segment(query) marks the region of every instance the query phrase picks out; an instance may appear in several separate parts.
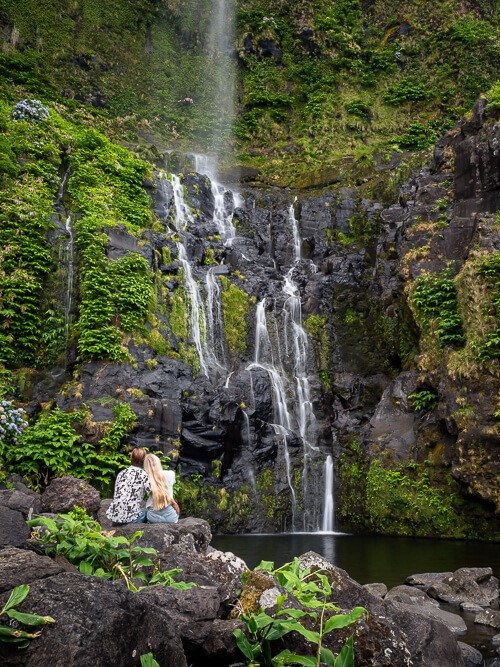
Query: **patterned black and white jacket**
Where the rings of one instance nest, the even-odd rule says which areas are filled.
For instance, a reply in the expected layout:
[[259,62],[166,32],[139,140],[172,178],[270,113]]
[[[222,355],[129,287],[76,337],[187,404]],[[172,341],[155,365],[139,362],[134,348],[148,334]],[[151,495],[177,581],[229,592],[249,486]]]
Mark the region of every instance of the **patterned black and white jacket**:
[[147,474],[143,469],[136,466],[132,466],[119,472],[115,483],[114,498],[105,515],[114,523],[128,523],[135,519],[140,512],[141,506],[145,493],[151,493],[151,487]]

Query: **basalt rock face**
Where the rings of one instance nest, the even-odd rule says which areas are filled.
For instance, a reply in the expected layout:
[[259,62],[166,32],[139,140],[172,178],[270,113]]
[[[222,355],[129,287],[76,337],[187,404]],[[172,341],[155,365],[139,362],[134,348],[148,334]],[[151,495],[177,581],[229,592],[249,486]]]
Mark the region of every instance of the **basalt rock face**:
[[[328,455],[337,463],[339,517],[349,528],[383,529],[382,522],[371,523],[363,485],[375,459],[383,466],[417,465],[417,478],[428,465],[433,485],[472,500],[472,513],[494,531],[494,513],[498,508],[498,427],[495,402],[499,380],[493,357],[483,364],[475,360],[473,347],[481,345],[492,320],[484,316],[488,290],[476,271],[481,261],[499,251],[498,225],[493,215],[499,200],[499,127],[479,102],[471,118],[445,136],[437,145],[432,162],[403,183],[392,204],[378,202],[368,187],[303,192],[246,190],[237,195],[212,183],[207,176],[186,170],[178,188],[158,172],[155,183],[146,183],[162,231],[149,232],[139,243],[123,229],[112,232],[107,252],[115,258],[134,251],[146,258],[155,274],[158,307],[152,325],[163,343],[157,350],[138,340],[127,345],[134,364],[83,363],[74,382],[54,397],[58,406],[66,410],[88,404],[94,424],[113,420],[113,410],[106,396],[128,401],[138,417],[132,443],[157,447],[179,458],[179,473],[195,492],[183,496],[187,512],[205,516],[217,531],[268,531],[296,528],[315,529],[324,527]],[[430,272],[442,276],[442,270],[452,271],[464,340],[457,346],[441,346],[436,316],[426,320],[417,309],[412,295],[420,277]],[[32,407],[53,397],[43,383],[34,389]],[[408,397],[428,391],[432,400],[423,411]],[[345,474],[351,463],[358,469],[359,493]],[[457,534],[455,527],[432,527],[430,532]],[[357,525],[346,509],[349,504],[357,506]],[[414,528],[405,524],[403,532],[411,533]]]

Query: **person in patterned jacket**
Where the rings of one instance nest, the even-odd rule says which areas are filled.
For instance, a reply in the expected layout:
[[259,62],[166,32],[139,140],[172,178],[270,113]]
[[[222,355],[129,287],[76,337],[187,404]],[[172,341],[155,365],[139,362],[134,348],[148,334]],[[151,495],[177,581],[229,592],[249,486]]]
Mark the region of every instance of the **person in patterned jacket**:
[[151,486],[147,474],[142,468],[146,454],[146,450],[142,448],[134,448],[131,453],[131,465],[126,469],[119,472],[115,484],[113,501],[106,512],[106,516],[112,521],[113,525],[121,525],[129,523],[144,523],[146,520],[146,509],[140,507],[145,495],[151,493]]

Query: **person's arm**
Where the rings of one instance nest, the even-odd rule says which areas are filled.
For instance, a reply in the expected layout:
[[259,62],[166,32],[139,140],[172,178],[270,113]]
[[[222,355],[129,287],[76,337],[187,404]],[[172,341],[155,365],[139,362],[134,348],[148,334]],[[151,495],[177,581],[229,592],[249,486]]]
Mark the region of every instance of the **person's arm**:
[[176,501],[172,498],[170,503],[178,515],[180,515],[180,510],[179,506]]

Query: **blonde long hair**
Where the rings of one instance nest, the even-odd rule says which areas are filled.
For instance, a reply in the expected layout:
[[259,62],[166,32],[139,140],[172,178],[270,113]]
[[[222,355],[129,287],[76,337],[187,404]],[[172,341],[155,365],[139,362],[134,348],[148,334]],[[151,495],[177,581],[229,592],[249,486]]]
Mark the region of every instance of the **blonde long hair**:
[[144,469],[148,476],[151,485],[152,493],[152,505],[154,510],[159,510],[168,506],[172,500],[168,490],[160,460],[157,456],[149,452],[144,459]]

